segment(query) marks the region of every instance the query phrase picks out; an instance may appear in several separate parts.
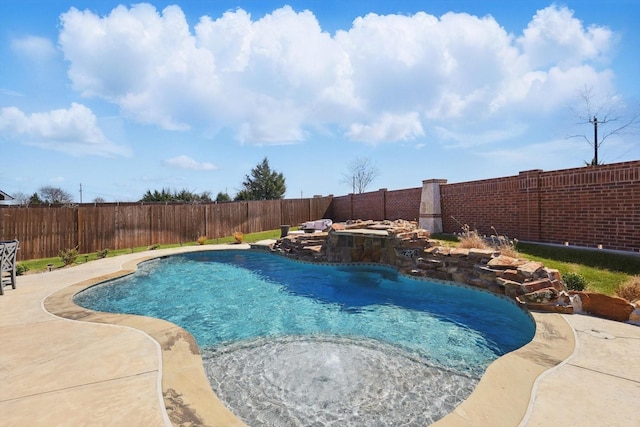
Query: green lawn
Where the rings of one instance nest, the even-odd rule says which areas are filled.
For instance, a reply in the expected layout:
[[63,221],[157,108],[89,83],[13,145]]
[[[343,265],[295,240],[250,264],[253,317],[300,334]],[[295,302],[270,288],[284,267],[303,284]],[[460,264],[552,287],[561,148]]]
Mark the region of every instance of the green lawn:
[[598,292],[609,295],[613,295],[618,287],[631,280],[634,275],[640,275],[640,257],[633,255],[624,255],[616,253],[592,250],[586,250],[573,248],[555,247],[526,243],[519,243],[517,247],[518,251],[523,257],[536,261],[542,262],[545,266],[559,270],[563,274],[570,272],[580,274],[585,278],[588,284],[587,290]]
[[[29,272],[42,272],[47,270],[50,263],[54,268],[65,267],[60,257],[53,257],[41,259],[29,260],[18,263],[27,268]],[[267,239],[275,239],[280,237],[280,230],[273,230],[264,232],[245,234],[243,242],[250,243]],[[150,248],[148,246],[116,250],[109,250],[107,257],[111,257],[126,254],[145,251]],[[79,254],[75,264],[80,264],[98,259],[97,252],[85,254]],[[204,243],[209,244],[228,244],[237,242],[233,236],[222,237],[224,238],[213,239],[209,239]],[[199,244],[196,242],[189,242],[182,244],[158,245],[154,245],[154,249],[160,249],[184,246],[194,246]]]

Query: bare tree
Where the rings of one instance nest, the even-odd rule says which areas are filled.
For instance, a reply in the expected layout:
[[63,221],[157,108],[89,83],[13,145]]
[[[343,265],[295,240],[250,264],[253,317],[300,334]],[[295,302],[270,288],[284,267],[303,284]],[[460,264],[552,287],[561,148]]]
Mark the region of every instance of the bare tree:
[[25,193],[21,192],[17,192],[13,194],[14,202],[12,203],[22,206],[27,206],[29,203],[30,196]]
[[347,171],[343,175],[341,182],[352,187],[353,193],[364,193],[366,189],[374,180],[378,176],[379,172],[377,168],[369,158],[360,158],[358,157],[349,163]]
[[73,198],[71,194],[57,187],[48,186],[44,186],[39,189],[39,193],[40,197],[45,203],[60,204],[66,204],[73,203]]
[[592,87],[585,87],[578,96],[580,106],[572,109],[578,119],[577,125],[591,124],[593,128],[593,137],[582,134],[572,135],[568,138],[583,138],[594,148],[594,155],[592,160],[584,163],[593,166],[602,164],[598,157],[598,150],[607,138],[613,135],[621,135],[631,130],[638,123],[640,116],[638,112],[631,114],[627,112],[627,108],[620,96],[607,96],[600,100],[597,100]]

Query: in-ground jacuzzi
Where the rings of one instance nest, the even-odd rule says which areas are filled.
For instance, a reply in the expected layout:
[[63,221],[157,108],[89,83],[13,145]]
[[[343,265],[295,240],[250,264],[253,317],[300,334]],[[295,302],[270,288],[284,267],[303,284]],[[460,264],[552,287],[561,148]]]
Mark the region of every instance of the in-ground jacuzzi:
[[144,262],[135,274],[101,284],[78,294],[74,299],[77,304],[94,310],[144,315],[168,320],[188,330],[198,342],[212,388],[224,403],[249,425],[391,425],[424,426],[446,415],[471,393],[485,369],[496,358],[529,342],[536,330],[533,320],[511,302],[491,294],[461,286],[418,280],[400,276],[392,269],[374,265],[322,265],[302,263],[260,251],[196,251]]

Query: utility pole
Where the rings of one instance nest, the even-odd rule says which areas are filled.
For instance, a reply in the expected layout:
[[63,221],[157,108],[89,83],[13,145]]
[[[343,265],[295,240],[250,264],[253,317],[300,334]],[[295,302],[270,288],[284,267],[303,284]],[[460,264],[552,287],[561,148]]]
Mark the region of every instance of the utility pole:
[[598,120],[596,116],[594,116],[592,121],[594,128],[594,156],[593,165],[596,166],[598,165],[598,137],[597,133],[598,125]]
[[80,204],[82,204],[82,185],[80,182],[79,194],[80,192]]

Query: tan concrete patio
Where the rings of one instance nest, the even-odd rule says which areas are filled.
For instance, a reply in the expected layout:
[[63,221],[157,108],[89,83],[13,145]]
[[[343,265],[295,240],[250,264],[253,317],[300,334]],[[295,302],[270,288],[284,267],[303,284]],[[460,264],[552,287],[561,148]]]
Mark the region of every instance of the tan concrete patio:
[[[124,255],[45,273],[19,276],[17,289],[6,289],[0,300],[0,425],[5,426],[133,426],[188,425],[232,426],[243,424],[221,404],[209,387],[194,340],[186,331],[165,321],[134,316],[97,313],[74,306],[71,296],[88,285],[134,270],[138,261],[178,252],[218,248],[246,248],[246,245],[213,246],[196,246]],[[452,413],[438,422],[437,426],[541,426],[558,425],[603,426],[629,426],[640,418],[640,327],[579,315],[536,314],[537,330],[535,339],[526,346],[501,358],[490,366],[474,393]]]

